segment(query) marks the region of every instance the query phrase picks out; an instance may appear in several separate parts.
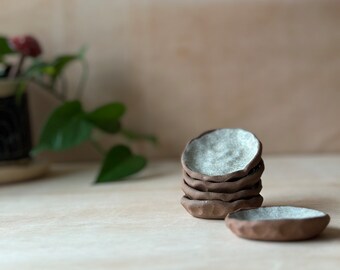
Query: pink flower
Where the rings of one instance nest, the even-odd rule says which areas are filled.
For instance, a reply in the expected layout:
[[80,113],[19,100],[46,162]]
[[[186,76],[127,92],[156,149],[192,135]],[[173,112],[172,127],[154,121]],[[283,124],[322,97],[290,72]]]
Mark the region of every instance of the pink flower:
[[33,37],[29,35],[26,35],[22,36],[16,36],[9,39],[11,47],[16,51],[20,53],[25,56],[37,57],[38,56],[42,53],[42,50],[37,40]]

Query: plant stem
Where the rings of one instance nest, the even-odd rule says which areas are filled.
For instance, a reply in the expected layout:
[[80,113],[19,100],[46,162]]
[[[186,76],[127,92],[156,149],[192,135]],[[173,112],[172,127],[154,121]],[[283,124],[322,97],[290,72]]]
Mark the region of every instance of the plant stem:
[[61,94],[55,91],[55,89],[51,88],[53,87],[47,84],[42,81],[35,79],[30,80],[39,86],[46,89],[48,93],[50,93],[52,95],[58,100],[62,102],[66,101],[65,97]]
[[100,155],[105,156],[106,152],[98,142],[97,140],[92,137],[91,136],[90,141],[92,145],[97,151]]
[[18,65],[15,65],[12,71],[10,71],[10,75],[9,77],[13,78],[13,79],[17,77],[20,74],[21,68],[23,65],[25,59],[25,55],[21,54],[20,57]]

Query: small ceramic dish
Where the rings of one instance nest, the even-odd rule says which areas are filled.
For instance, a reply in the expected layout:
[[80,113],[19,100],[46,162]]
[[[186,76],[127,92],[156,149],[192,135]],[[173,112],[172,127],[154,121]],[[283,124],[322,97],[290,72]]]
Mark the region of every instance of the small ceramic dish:
[[186,146],[182,154],[181,159],[182,167],[190,177],[205,181],[218,182],[224,182],[234,178],[240,178],[246,176],[252,168],[253,168],[261,161],[262,145],[255,135],[248,131],[241,129],[216,129],[205,132],[196,138],[190,141]]
[[226,182],[215,183],[215,182],[204,181],[192,178],[183,170],[183,178],[186,183],[191,187],[197,190],[205,192],[213,192],[228,193],[235,192],[240,190],[249,188],[255,184],[260,180],[262,175],[265,167],[262,159],[259,164],[249,172],[249,174],[244,177],[240,178],[232,179]]
[[260,179],[255,185],[247,189],[244,189],[236,192],[230,193],[205,192],[199,191],[192,188],[185,183],[185,181],[182,181],[182,187],[181,185],[182,190],[185,194],[185,195],[191,199],[198,200],[219,200],[228,202],[242,199],[243,198],[248,198],[256,196],[261,192],[262,188],[262,183]]
[[0,184],[6,183],[23,181],[35,179],[43,176],[48,173],[50,166],[48,162],[38,159],[33,158],[31,159],[25,159],[0,163]]
[[254,197],[242,199],[231,202],[226,202],[219,200],[193,200],[185,196],[182,197],[181,202],[182,206],[186,209],[188,213],[195,217],[199,218],[210,219],[223,219],[230,213],[242,209],[256,208],[261,206],[264,198],[260,195]]
[[256,240],[273,241],[291,241],[304,240],[316,237],[318,235],[326,228],[330,220],[330,216],[323,212],[313,209],[290,206],[269,206],[246,210],[242,210],[229,214],[225,219],[225,221],[230,230],[238,236],[244,238]]

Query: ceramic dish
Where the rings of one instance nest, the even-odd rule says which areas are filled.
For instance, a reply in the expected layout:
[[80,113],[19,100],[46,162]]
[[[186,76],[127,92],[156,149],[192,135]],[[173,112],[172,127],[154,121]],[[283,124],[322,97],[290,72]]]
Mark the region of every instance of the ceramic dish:
[[251,170],[249,174],[242,178],[232,179],[226,182],[215,183],[215,182],[204,181],[191,178],[183,169],[183,178],[186,183],[191,187],[197,190],[207,192],[216,192],[225,193],[223,192],[229,193],[234,192],[251,187],[252,186],[259,181],[262,175],[265,167],[262,159],[261,162],[256,167]]
[[183,168],[190,177],[205,181],[218,182],[224,182],[230,179],[243,177],[247,175],[251,169],[255,167],[261,160],[262,148],[261,142],[252,133],[242,129],[217,129],[215,130],[207,131],[189,142],[186,146],[181,157],[181,161]]
[[263,201],[263,197],[260,195],[254,197],[246,199],[239,200],[231,202],[226,202],[219,200],[192,200],[186,196],[182,196],[181,203],[188,213],[195,217],[209,219],[223,219],[230,213],[235,211],[239,209],[246,209],[260,207]]
[[227,225],[233,233],[240,237],[255,240],[278,241],[293,241],[310,239],[320,234],[327,226],[330,220],[330,216],[327,214],[317,210],[291,206],[272,206],[270,207],[261,207],[256,209],[246,210],[241,210],[228,215],[225,220]]
[[224,193],[208,192],[204,192],[196,190],[192,188],[185,183],[185,181],[182,181],[182,190],[185,194],[185,195],[191,199],[198,200],[219,200],[228,202],[238,200],[243,198],[247,198],[259,195],[262,189],[262,184],[260,179],[254,186],[253,186],[248,189],[241,190],[233,193]]
[[0,184],[5,183],[24,181],[29,180],[36,179],[43,176],[48,173],[49,169],[49,163],[45,161],[37,159],[31,158],[33,159],[25,159],[17,161],[6,162],[6,163],[2,162],[0,165]]

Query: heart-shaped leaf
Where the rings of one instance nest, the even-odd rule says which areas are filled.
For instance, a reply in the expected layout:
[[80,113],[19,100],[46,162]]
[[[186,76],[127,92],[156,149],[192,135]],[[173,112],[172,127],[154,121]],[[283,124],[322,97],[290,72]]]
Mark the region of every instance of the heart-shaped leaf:
[[30,79],[34,78],[48,74],[49,73],[45,71],[50,68],[50,64],[49,64],[46,62],[41,61],[40,59],[36,59],[31,65],[31,66],[27,68],[25,72],[23,73],[23,77],[26,79]]
[[128,147],[124,145],[119,145],[112,147],[106,156],[99,174],[97,178],[96,183],[109,182],[119,180],[132,174],[136,173],[141,170],[146,166],[147,162],[145,158],[138,155],[134,155]]
[[117,133],[120,129],[120,124],[119,120],[121,117],[125,112],[125,108],[124,104],[118,102],[114,102],[100,107],[86,115],[87,119],[94,125],[103,131],[110,133]]
[[56,58],[53,61],[49,62],[44,62],[38,59],[35,60],[32,65],[28,68],[24,74],[25,78],[30,78],[41,77],[45,75],[49,76],[50,82],[51,87],[54,87],[54,85],[67,66],[76,61],[81,59],[79,54],[71,54],[67,55],[63,55]]
[[54,84],[56,80],[67,66],[76,60],[78,60],[80,59],[78,54],[72,54],[68,55],[63,55],[56,58],[50,65],[49,69],[46,69],[45,72],[51,76],[52,84]]
[[44,127],[42,132],[40,138],[39,142],[37,146],[33,151],[33,153],[37,153],[46,150],[53,150],[55,151],[67,149],[78,145],[86,140],[90,138],[92,126],[87,120],[86,122],[85,114],[79,101],[70,101],[65,103],[53,111]]

